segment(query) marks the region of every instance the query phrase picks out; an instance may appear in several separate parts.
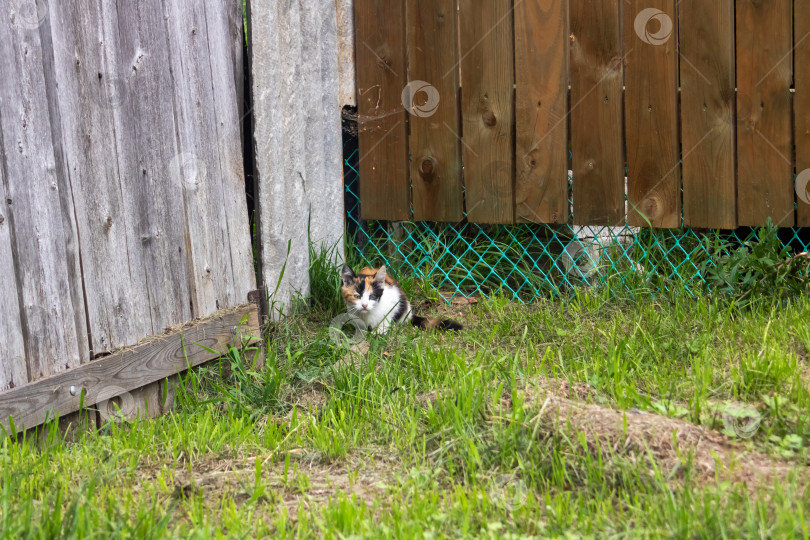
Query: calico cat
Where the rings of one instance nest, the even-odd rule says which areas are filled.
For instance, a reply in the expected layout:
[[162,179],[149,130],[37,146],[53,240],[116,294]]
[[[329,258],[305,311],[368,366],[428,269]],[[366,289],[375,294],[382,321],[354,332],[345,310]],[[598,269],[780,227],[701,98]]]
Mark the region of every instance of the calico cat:
[[357,275],[348,265],[344,265],[341,271],[342,285],[342,294],[347,306],[348,313],[361,319],[366,325],[368,329],[383,333],[387,332],[391,325],[409,321],[412,325],[424,330],[434,329],[443,330],[460,330],[464,327],[458,322],[448,319],[434,319],[422,317],[413,314],[409,300],[397,283],[386,272],[386,267],[382,265],[379,269],[363,268]]

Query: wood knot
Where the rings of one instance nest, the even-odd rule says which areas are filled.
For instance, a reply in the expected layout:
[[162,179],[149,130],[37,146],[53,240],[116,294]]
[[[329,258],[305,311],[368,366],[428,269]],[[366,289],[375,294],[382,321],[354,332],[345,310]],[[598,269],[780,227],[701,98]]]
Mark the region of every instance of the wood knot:
[[420,177],[425,181],[431,181],[434,179],[436,166],[435,161],[432,157],[430,157],[423,160],[420,165],[419,170]]
[[6,218],[2,215],[0,215],[0,225],[2,225],[4,223],[5,219]]
[[497,119],[492,111],[487,111],[483,113],[482,117],[484,124],[489,127],[493,127],[497,124]]
[[112,228],[113,222],[111,215],[110,217],[109,215],[105,221],[105,225],[108,230]]
[[661,212],[661,208],[658,199],[655,197],[649,197],[645,202],[644,206],[646,217],[651,220],[659,219]]

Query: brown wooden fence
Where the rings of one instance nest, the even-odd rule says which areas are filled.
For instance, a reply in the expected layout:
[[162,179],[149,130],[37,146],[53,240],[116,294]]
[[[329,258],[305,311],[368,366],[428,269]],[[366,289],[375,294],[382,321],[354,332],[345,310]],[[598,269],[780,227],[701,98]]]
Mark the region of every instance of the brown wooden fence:
[[[689,227],[731,228],[764,224],[769,217],[780,226],[810,226],[810,201],[802,172],[810,168],[810,1],[776,0],[355,0],[361,215],[366,219],[456,221],[463,218],[482,223],[561,223],[569,220],[569,196],[573,197],[573,223],[584,225],[651,225],[662,228]],[[569,191],[568,170],[573,170],[573,186]],[[625,196],[631,210],[625,216]]]

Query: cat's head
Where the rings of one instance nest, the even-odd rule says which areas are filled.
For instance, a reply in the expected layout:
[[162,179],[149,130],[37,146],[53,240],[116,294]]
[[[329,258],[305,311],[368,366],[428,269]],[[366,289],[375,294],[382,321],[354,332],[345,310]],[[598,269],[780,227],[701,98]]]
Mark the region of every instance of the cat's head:
[[385,265],[377,269],[364,268],[357,275],[348,265],[344,265],[341,272],[342,285],[341,289],[342,295],[349,309],[358,312],[372,312],[383,295],[387,277]]

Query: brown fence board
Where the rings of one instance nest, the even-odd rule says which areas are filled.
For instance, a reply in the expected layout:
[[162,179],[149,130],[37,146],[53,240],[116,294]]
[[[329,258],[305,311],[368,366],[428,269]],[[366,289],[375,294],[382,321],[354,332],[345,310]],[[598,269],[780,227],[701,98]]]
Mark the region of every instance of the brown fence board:
[[405,21],[404,0],[355,0],[356,65],[358,116],[358,133],[361,215],[364,219],[405,220],[410,218],[410,206],[409,169],[407,139],[407,120],[401,97],[406,81]]
[[734,63],[734,6],[732,0],[714,0],[710,2],[699,0],[682,0],[679,6],[680,42],[681,117],[683,157],[683,211],[685,226],[730,229],[736,227],[735,128],[734,113],[736,105]]
[[[455,0],[407,0],[407,26],[408,78],[411,98],[416,102],[410,117],[410,175],[412,183],[414,220],[430,221],[458,221],[463,217],[460,153],[460,133],[458,99],[458,52],[456,6]],[[418,91],[427,82],[432,88]],[[434,109],[435,98],[440,99]]]
[[801,227],[810,227],[810,182],[805,182],[810,176],[810,3],[802,0],[794,4],[795,27],[794,32],[795,54],[795,75],[794,114],[797,182],[796,187],[796,199],[798,204],[797,219],[797,225]]
[[[631,0],[624,5],[624,18],[626,81],[626,133],[629,211],[628,221],[631,225],[670,228],[679,227],[681,223],[680,161],[677,127],[677,33],[675,27],[675,0]],[[643,24],[636,30],[637,23],[643,19],[642,10],[656,10],[663,13],[658,23],[651,19],[645,28]],[[670,25],[671,33],[664,35],[659,27],[660,21]]]
[[[408,81],[425,81],[438,91],[440,106],[428,115],[410,115],[410,179],[413,183],[415,220],[443,221],[456,219],[457,187],[446,182],[461,165],[468,220],[482,223],[565,222],[569,214],[567,173],[568,139],[572,153],[574,220],[577,225],[620,225],[626,220],[631,226],[722,228],[763,224],[770,215],[783,227],[794,223],[792,200],[799,197],[798,223],[806,225],[810,219],[804,175],[791,186],[791,45],[797,44],[796,147],[799,174],[810,167],[810,97],[803,94],[805,71],[810,59],[810,7],[787,0],[595,0],[526,2],[458,0],[458,52],[455,47],[451,13],[453,1],[404,0],[407,6],[362,0],[356,10],[360,36],[384,30],[398,41],[399,19],[407,14]],[[375,88],[374,106],[380,109],[380,73],[392,65],[390,45],[384,54],[366,55],[367,72],[377,75],[360,90]],[[388,189],[375,186],[374,173],[361,173],[361,184],[374,193],[360,195],[374,206]],[[455,113],[455,57],[459,60],[461,130],[456,132]],[[460,144],[452,135],[462,134],[460,162],[452,163]],[[385,170],[396,170],[400,161],[386,158]],[[387,21],[378,19],[384,9]],[[797,19],[792,29],[794,5]]]
[[459,0],[460,31],[461,87],[462,98],[464,175],[466,190],[466,208],[469,222],[510,223],[514,222],[514,74],[513,14],[510,0],[495,0],[484,2],[472,0]]
[[570,46],[571,70],[571,122],[574,222],[579,225],[623,225],[625,221],[625,205],[624,156],[622,122],[623,72],[619,0],[592,0],[571,2],[571,42]]
[[770,216],[776,225],[789,226],[794,225],[794,199],[791,136],[791,106],[790,87],[792,79],[792,2],[788,0],[738,0],[736,4],[736,52],[737,56],[738,122],[737,150],[738,154],[738,221],[740,225],[751,226],[764,225]]
[[553,0],[549,2],[519,2],[515,6],[516,146],[515,165],[516,169],[515,208],[518,221],[528,222],[557,223],[567,222],[569,211],[568,186],[568,139],[567,135],[568,77],[568,0]]

